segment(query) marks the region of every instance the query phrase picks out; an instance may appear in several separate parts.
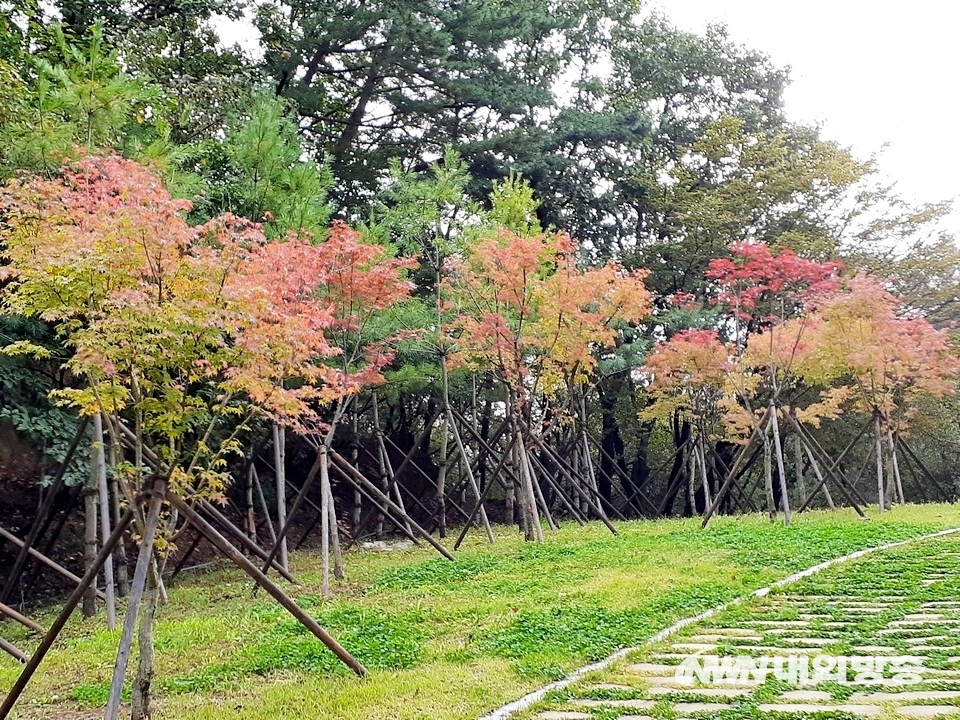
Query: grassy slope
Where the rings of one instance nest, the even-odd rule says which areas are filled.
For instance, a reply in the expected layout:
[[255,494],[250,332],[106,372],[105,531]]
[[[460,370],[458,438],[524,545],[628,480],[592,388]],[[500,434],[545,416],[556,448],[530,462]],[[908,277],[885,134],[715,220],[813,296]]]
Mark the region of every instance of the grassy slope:
[[[171,591],[170,605],[161,608],[157,630],[159,717],[250,720],[472,718],[584,663],[641,639],[673,621],[825,559],[860,548],[960,525],[959,506],[932,505],[897,509],[863,523],[851,511],[803,514],[789,530],[757,518],[721,519],[702,532],[694,520],[623,523],[615,539],[599,524],[581,528],[569,523],[542,546],[525,545],[510,530],[502,530],[495,546],[488,545],[482,535],[471,536],[454,565],[422,549],[385,553],[357,553],[347,556],[348,584],[338,588],[335,600],[319,597],[319,563],[314,555],[296,555],[292,564],[303,584],[290,592],[372,670],[369,678],[359,681],[337,666],[333,657],[262,594],[252,600],[249,586],[236,571],[222,570],[182,580]],[[60,710],[99,707],[104,700],[118,634],[104,631],[102,617],[90,621],[74,620],[21,701],[19,719],[55,717]],[[37,642],[5,621],[3,635],[29,651]],[[11,686],[20,667],[6,657],[0,659],[0,687]],[[39,618],[48,625],[53,611]]]

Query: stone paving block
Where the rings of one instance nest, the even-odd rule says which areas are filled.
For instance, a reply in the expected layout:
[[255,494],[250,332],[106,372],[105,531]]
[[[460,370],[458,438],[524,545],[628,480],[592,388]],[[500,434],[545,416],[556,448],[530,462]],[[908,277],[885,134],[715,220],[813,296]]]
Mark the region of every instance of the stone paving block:
[[701,703],[692,702],[688,703],[674,703],[673,710],[678,713],[695,713],[720,711],[731,708],[730,705],[722,703]]
[[890,646],[872,645],[859,645],[851,647],[853,650],[861,654],[867,655],[870,654],[896,654],[898,653],[897,649]]
[[849,698],[853,701],[882,702],[890,702],[901,701],[906,702],[924,700],[932,700],[955,699],[960,698],[960,691],[950,690],[922,690],[920,691],[888,692],[855,693]]
[[875,705],[852,704],[830,705],[823,705],[811,703],[770,703],[757,705],[758,709],[761,713],[802,713],[807,714],[831,712],[844,712],[860,716],[878,716],[881,712],[881,708]]
[[587,713],[572,711],[545,711],[536,715],[537,720],[588,720],[593,717],[591,714]]
[[760,635],[734,635],[712,634],[700,634],[692,636],[687,639],[692,642],[708,642],[728,644],[736,644],[747,641],[762,641],[763,637]]
[[944,619],[944,615],[937,613],[916,613],[905,615],[903,619],[906,620],[921,620],[928,621]]
[[676,672],[677,666],[657,663],[640,662],[627,665],[625,668],[628,672],[645,675],[672,675]]
[[618,716],[617,720],[654,720],[651,716],[645,715],[624,715]]
[[651,653],[650,657],[658,659],[669,660],[681,660],[681,661],[690,657],[690,653],[679,653],[660,652],[656,653]]
[[647,692],[652,696],[678,693],[693,694],[706,698],[723,698],[740,697],[751,693],[753,691],[749,688],[729,687],[717,688],[713,687],[707,688],[689,687],[668,687],[656,686],[649,688]]
[[607,700],[579,699],[571,699],[568,704],[583,707],[612,707],[638,709],[649,709],[653,707],[655,702],[651,700],[637,699]]
[[831,702],[832,696],[829,692],[817,690],[797,690],[787,691],[778,696],[777,701],[792,701],[804,703],[821,702]]
[[805,627],[809,626],[809,622],[804,620],[750,620],[739,623],[743,626],[759,625],[765,627]]
[[710,643],[680,642],[676,643],[672,643],[671,647],[675,649],[694,651],[700,651],[717,650],[718,645]]
[[778,639],[786,643],[804,644],[810,646],[825,646],[834,644],[838,641],[836,638],[804,637],[782,636]]
[[754,629],[738,627],[704,627],[703,630],[706,633],[711,633],[721,635],[725,635],[733,637],[750,637],[758,635],[758,630]]
[[596,683],[584,687],[584,691],[620,691],[631,692],[637,689],[633,687],[633,686],[615,683]]
[[955,715],[960,713],[960,707],[954,706],[922,705],[908,705],[896,708],[897,714],[907,717],[918,718],[931,718],[943,715]]

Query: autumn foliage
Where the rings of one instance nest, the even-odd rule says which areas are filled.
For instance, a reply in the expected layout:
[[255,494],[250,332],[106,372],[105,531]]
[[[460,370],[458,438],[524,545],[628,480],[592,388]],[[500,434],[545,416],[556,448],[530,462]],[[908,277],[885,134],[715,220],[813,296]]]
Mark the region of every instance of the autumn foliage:
[[612,263],[600,268],[582,269],[577,265],[577,247],[567,235],[558,233],[523,236],[505,229],[475,245],[466,257],[450,261],[445,286],[451,307],[458,313],[450,331],[454,349],[452,366],[493,367],[518,398],[532,398],[539,392],[553,394],[567,383],[585,383],[596,366],[596,350],[614,345],[617,334],[615,321],[638,321],[649,312],[650,296],[643,284],[644,272],[627,273]]
[[715,303],[728,305],[733,316],[747,321],[733,331],[734,343],[722,346],[714,331],[696,330],[679,333],[655,350],[644,370],[652,403],[643,413],[651,418],[677,411],[696,421],[715,420],[722,409],[726,436],[742,440],[770,400],[794,413],[800,421],[816,425],[849,409],[878,414],[886,425],[897,432],[905,429],[919,398],[953,393],[960,368],[945,332],[936,329],[887,290],[882,280],[863,274],[841,277],[839,263],[819,263],[799,258],[787,250],[776,253],[761,244],[738,243],[730,247],[734,258],[712,261],[707,276],[718,283]]
[[[363,244],[354,230],[337,223],[324,241],[315,244],[297,234],[268,244],[258,224],[227,214],[195,228],[183,218],[191,204],[173,198],[149,169],[118,157],[86,157],[54,179],[37,178],[10,183],[0,196],[7,229],[4,255],[9,286],[4,297],[4,310],[50,320],[75,352],[68,367],[85,381],[82,386],[61,392],[63,398],[87,413],[135,410],[142,414],[148,429],[176,440],[195,431],[209,415],[252,408],[304,431],[322,427],[324,405],[383,380],[380,372],[391,356],[387,347],[363,344],[358,332],[369,315],[408,295],[411,286],[400,276],[405,263],[387,256],[382,247]],[[40,351],[23,344],[7,348],[7,352]]]

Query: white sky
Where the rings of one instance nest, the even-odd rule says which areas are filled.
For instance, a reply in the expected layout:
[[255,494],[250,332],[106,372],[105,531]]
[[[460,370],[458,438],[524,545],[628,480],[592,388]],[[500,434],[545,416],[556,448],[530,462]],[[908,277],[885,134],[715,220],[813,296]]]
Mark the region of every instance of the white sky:
[[[960,206],[960,81],[960,4],[954,0],[915,0],[909,3],[860,0],[811,0],[788,2],[781,0],[651,0],[649,6],[683,29],[701,33],[709,23],[725,23],[733,41],[767,53],[779,66],[790,66],[792,82],[785,96],[788,116],[795,121],[822,124],[822,136],[852,148],[859,158],[879,153],[879,168],[905,196],[924,201],[955,199]],[[948,227],[960,237],[960,208],[955,210]]]

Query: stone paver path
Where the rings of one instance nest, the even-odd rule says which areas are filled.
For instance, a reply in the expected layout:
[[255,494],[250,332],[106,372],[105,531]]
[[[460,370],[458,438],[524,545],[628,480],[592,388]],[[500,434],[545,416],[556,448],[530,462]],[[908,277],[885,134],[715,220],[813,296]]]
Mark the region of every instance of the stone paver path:
[[[950,536],[877,553],[830,569],[762,598],[736,606],[701,623],[693,625],[659,645],[647,647],[616,664],[556,693],[515,717],[525,720],[627,720],[701,718],[733,720],[771,716],[785,720],[804,718],[819,720],[868,717],[884,719],[960,717],[960,537]],[[763,658],[787,658],[779,677],[772,670],[765,676],[740,672],[718,683],[704,669],[698,679],[696,669],[712,662],[740,662],[742,668],[761,663]],[[805,681],[789,672],[791,655],[795,666],[811,672],[836,658],[846,658],[847,668]],[[678,675],[678,665],[686,660],[689,671]],[[694,654],[699,659],[694,667],[688,659]]]

